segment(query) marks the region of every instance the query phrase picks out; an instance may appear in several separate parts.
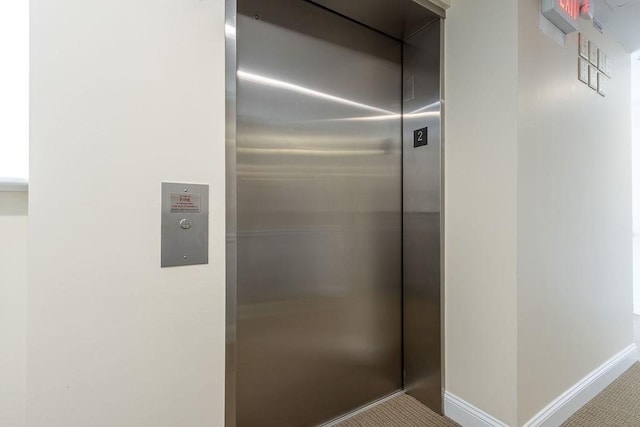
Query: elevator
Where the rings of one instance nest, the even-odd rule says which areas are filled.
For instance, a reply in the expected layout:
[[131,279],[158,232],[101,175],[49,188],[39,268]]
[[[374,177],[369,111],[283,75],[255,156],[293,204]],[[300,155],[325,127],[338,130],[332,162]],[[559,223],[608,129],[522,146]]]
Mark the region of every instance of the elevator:
[[227,286],[226,426],[320,426],[403,389],[438,413],[442,411],[441,278],[441,53],[443,12],[425,0],[365,0],[354,2],[331,0],[227,0],[226,24],[227,154]]

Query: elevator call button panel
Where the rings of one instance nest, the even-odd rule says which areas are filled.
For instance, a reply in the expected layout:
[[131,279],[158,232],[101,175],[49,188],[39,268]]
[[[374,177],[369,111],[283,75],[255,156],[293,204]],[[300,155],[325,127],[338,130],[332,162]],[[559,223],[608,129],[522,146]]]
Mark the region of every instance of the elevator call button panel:
[[183,266],[208,263],[208,221],[209,211],[208,202],[209,186],[200,184],[162,183],[161,200],[162,205],[161,220],[161,267]]

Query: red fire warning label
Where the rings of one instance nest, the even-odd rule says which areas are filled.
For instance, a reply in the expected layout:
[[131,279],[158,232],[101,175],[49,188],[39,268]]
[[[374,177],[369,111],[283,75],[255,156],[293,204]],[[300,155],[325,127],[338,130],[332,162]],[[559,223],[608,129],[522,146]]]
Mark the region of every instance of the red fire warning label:
[[201,198],[200,194],[184,193],[170,193],[170,213],[197,213],[201,212]]

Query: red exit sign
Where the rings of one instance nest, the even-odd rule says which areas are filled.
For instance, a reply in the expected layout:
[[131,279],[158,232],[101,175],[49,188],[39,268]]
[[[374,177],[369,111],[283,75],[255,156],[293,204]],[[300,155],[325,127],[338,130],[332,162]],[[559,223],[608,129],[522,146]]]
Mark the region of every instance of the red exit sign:
[[542,0],[542,14],[548,19],[557,27],[566,34],[573,32],[578,30],[578,18],[580,14],[580,7],[583,0]]
[[559,3],[560,7],[570,16],[575,20],[578,18],[580,11],[580,6],[581,0],[560,0]]

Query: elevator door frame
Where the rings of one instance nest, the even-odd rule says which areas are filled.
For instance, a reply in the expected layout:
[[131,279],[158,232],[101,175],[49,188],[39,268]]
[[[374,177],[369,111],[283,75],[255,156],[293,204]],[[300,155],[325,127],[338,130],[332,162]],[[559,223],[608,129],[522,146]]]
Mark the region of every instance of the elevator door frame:
[[[236,137],[236,71],[237,63],[236,26],[237,0],[225,0],[225,95],[226,133],[225,143],[226,161],[226,314],[225,359],[225,426],[231,427],[236,425],[236,352],[237,274],[237,190]],[[437,16],[435,20],[439,21],[439,112],[438,121],[439,169],[439,254],[439,329],[440,376],[441,392],[437,402],[432,399],[427,404],[436,412],[443,413],[444,373],[444,207],[443,199],[444,189],[444,74],[444,10],[426,0],[405,0],[406,8],[413,7],[418,4]],[[404,44],[409,37],[423,29],[407,28],[412,23],[406,23],[410,19],[405,19],[404,28],[396,27],[396,33],[379,31],[385,23],[385,14],[372,14],[367,12],[355,17],[350,15],[351,11],[341,11],[333,8],[333,0],[318,0],[310,2],[329,9],[355,22],[394,38]],[[412,350],[407,348],[405,331],[403,331],[403,372],[406,372],[407,357],[424,357],[422,354],[406,354]],[[367,0],[371,3],[391,8],[400,7],[398,0]],[[403,123],[403,176],[405,176],[404,156],[408,141],[407,131]],[[407,380],[404,379],[403,390],[412,394]],[[407,298],[405,281],[403,277],[403,299]],[[403,309],[403,324],[406,324],[406,309]],[[405,226],[403,225],[403,246],[405,246]],[[403,91],[403,99],[407,96],[405,87]],[[405,216],[405,204],[403,200],[403,216]],[[406,198],[404,182],[402,192]],[[426,401],[418,396],[414,395],[419,400]],[[435,21],[422,26],[427,27]],[[405,64],[403,60],[403,74]]]

